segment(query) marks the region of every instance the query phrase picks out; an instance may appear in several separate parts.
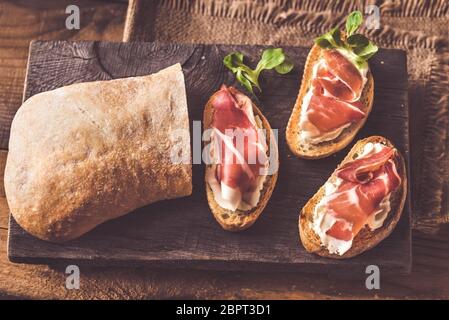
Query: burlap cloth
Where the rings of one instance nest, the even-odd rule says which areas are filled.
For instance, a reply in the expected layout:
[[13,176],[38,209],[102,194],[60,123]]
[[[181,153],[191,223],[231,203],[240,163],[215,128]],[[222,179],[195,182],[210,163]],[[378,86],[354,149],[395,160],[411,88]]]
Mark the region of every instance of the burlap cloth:
[[410,125],[413,221],[413,228],[427,232],[436,232],[440,224],[449,221],[448,189],[449,185],[449,156],[448,122],[449,98],[448,88],[449,82],[449,54],[448,50],[449,28],[449,0],[431,1],[420,0],[402,1],[352,1],[342,0],[298,1],[276,0],[251,1],[169,0],[152,1],[146,0],[130,0],[123,41],[154,41],[196,43],[250,44],[310,46],[313,38],[327,31],[334,25],[344,26],[345,16],[351,11],[357,9],[363,12],[367,4],[375,4],[380,8],[381,16],[380,29],[366,31],[370,38],[382,47],[403,49],[407,51],[409,79]]

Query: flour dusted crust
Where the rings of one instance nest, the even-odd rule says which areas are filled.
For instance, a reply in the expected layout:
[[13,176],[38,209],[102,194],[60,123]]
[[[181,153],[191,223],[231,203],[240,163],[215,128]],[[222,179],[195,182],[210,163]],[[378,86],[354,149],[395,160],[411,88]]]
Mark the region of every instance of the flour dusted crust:
[[[391,209],[382,227],[372,231],[366,226],[354,237],[352,246],[346,253],[341,256],[336,254],[330,254],[326,248],[321,246],[321,242],[319,237],[314,231],[311,226],[313,222],[313,213],[316,206],[320,201],[324,195],[324,184],[319,190],[307,203],[300,212],[299,219],[299,232],[301,241],[305,249],[309,252],[325,257],[340,259],[349,258],[356,256],[374,247],[391,234],[401,216],[404,206],[407,193],[407,179],[405,162],[398,150],[397,162],[396,160],[397,169],[402,181],[400,186],[391,194],[390,199]],[[392,143],[384,137],[376,136],[372,136],[359,141],[355,144],[343,161],[339,165],[331,176],[328,181],[334,178],[336,170],[344,164],[353,159],[362,152],[365,145],[370,142],[375,143],[379,142],[387,146],[394,147]]]
[[298,157],[309,159],[317,159],[326,157],[334,153],[339,151],[348,145],[353,139],[357,133],[362,127],[366,121],[372,108],[374,96],[374,80],[370,71],[368,71],[367,80],[361,95],[361,101],[363,105],[361,109],[366,115],[363,119],[352,124],[343,130],[341,134],[335,139],[317,144],[305,144],[299,140],[299,123],[303,99],[311,85],[312,80],[312,71],[315,64],[321,57],[323,49],[314,44],[307,58],[300,90],[286,129],[286,137],[287,143],[291,151]]
[[[206,193],[209,206],[215,218],[222,228],[229,231],[241,231],[246,229],[253,225],[260,215],[267,204],[274,189],[278,175],[278,171],[275,174],[267,176],[261,191],[259,203],[253,209],[246,211],[238,210],[234,211],[222,208],[218,204],[215,200],[214,194],[207,181],[205,180]],[[275,156],[278,162],[278,153],[276,141],[271,142],[272,136],[269,134],[272,130],[269,123],[257,106],[253,102],[253,107],[254,115],[260,118],[267,137],[267,145],[275,147],[269,150],[270,153],[275,152]],[[213,118],[213,107],[211,103],[213,97],[211,97],[205,108],[203,117],[204,129],[210,128]]]
[[[58,242],[76,238],[103,222],[123,215],[138,208],[160,200],[169,199],[190,195],[192,191],[191,151],[186,96],[183,73],[180,65],[176,64],[153,75],[106,81],[101,81],[75,84],[35,95],[24,102],[18,111],[12,123],[8,155],[5,172],[5,190],[10,210],[18,224],[31,234],[41,239]],[[173,148],[183,151],[188,161],[183,164],[173,164],[169,155]],[[175,133],[174,129],[184,130],[182,138]]]

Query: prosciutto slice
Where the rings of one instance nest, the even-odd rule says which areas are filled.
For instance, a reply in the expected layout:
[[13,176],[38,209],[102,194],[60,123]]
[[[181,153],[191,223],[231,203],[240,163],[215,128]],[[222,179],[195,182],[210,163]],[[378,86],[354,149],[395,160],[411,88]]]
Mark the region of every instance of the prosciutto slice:
[[[347,87],[348,91],[343,90],[341,95],[335,95],[336,98],[348,101],[355,101],[359,99],[363,88],[363,80],[360,72],[352,62],[351,62],[337,50],[326,50],[323,52],[323,56],[327,70],[327,75],[331,81],[330,83],[338,82],[337,88],[341,88],[343,86]],[[338,93],[338,90],[333,90],[332,86],[323,86],[327,89]],[[322,77],[323,81],[327,79],[327,77]],[[350,94],[347,94],[349,90]]]
[[267,150],[265,134],[257,126],[253,111],[253,106],[251,101],[248,97],[232,87],[226,87],[224,84],[219,91],[212,96],[213,116],[212,127],[214,131],[213,136],[215,151],[219,160],[216,166],[215,177],[218,182],[221,186],[221,197],[226,201],[230,202],[230,206],[233,210],[237,209],[239,204],[245,197],[245,193],[256,191],[258,178],[262,174],[267,162],[266,150]]
[[361,72],[356,67],[356,66],[337,50],[323,50],[323,57],[314,68],[314,76],[308,98],[305,102],[305,116],[300,125],[302,130],[308,131],[311,137],[316,138],[334,132],[362,119],[367,115],[361,110],[363,106],[360,99],[364,84]]
[[336,174],[338,177],[348,181],[359,183],[366,183],[372,180],[373,176],[377,169],[381,167],[392,157],[394,153],[394,149],[389,147],[383,147],[379,152],[375,153],[368,154],[367,156],[357,159],[351,162],[347,163],[339,168]]
[[[384,147],[378,152],[372,153],[348,163],[337,171],[337,176],[343,180],[343,181],[333,193],[327,196],[326,203],[327,212],[333,216],[336,222],[326,232],[326,234],[339,240],[351,241],[367,223],[370,215],[374,213],[384,198],[401,185],[401,179],[396,170],[396,165],[394,160],[395,150],[388,147]],[[363,179],[359,179],[359,173],[363,173]]]
[[347,101],[353,101],[355,97],[355,93],[344,83],[330,71],[326,64],[322,63],[318,68],[316,80],[323,89],[323,93],[319,93],[322,94],[325,92],[330,96],[340,100]]
[[335,99],[336,98],[320,95],[312,95],[307,111],[307,115],[310,122],[321,132],[329,132],[339,128],[344,125],[364,118],[365,113],[360,110],[357,103],[352,104],[344,101]]

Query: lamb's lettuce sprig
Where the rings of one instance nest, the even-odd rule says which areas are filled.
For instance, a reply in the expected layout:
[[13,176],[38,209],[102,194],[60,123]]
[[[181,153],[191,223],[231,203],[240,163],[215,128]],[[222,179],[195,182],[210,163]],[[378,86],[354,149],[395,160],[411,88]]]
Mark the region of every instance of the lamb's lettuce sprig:
[[236,78],[249,92],[253,93],[253,87],[256,87],[260,92],[262,91],[259,82],[259,76],[262,71],[274,69],[278,74],[287,74],[292,70],[294,66],[290,59],[287,57],[282,48],[268,48],[263,51],[261,58],[255,69],[253,69],[243,63],[244,55],[240,52],[233,52],[225,56],[223,60],[224,65],[235,74]]
[[363,17],[361,11],[354,11],[348,15],[346,22],[346,34],[343,39],[340,29],[336,27],[319,37],[315,39],[315,43],[322,48],[327,49],[343,49],[351,52],[354,57],[355,62],[360,66],[364,65],[378,50],[378,47],[365,36],[359,33],[356,33],[363,22]]

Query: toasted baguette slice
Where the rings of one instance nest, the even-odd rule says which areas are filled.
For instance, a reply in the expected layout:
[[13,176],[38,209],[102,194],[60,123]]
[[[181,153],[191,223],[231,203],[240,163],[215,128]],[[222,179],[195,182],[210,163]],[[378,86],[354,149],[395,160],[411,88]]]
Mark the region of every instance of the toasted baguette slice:
[[333,140],[327,141],[317,144],[306,144],[299,141],[299,124],[303,99],[311,85],[313,66],[321,57],[323,49],[316,45],[314,45],[311,50],[306,61],[303,77],[299,93],[294,107],[287,126],[286,133],[286,140],[291,151],[298,157],[309,159],[317,159],[326,157],[346,147],[353,139],[356,134],[365,123],[372,108],[374,96],[374,80],[370,71],[367,74],[367,81],[363,89],[361,96],[361,101],[363,105],[362,111],[367,115],[363,119],[352,124],[343,130],[341,134]]
[[[323,185],[313,197],[309,200],[300,213],[299,220],[299,228],[300,238],[305,249],[320,256],[339,259],[350,258],[358,255],[365,251],[374,247],[384,239],[391,234],[401,216],[405,202],[407,191],[407,179],[405,162],[398,150],[398,155],[396,163],[398,173],[401,178],[401,185],[391,194],[390,199],[391,209],[381,228],[372,231],[366,226],[354,237],[352,246],[348,251],[341,256],[337,254],[330,254],[326,247],[321,246],[321,242],[319,237],[312,228],[314,209],[324,195],[325,190]],[[370,142],[375,143],[379,142],[387,146],[394,147],[392,143],[384,137],[378,136],[372,136],[359,141],[354,146],[345,158],[337,168],[350,161],[363,151],[364,146]],[[335,178],[335,171],[328,180]]]
[[[268,175],[264,182],[264,185],[260,195],[259,203],[253,209],[246,211],[237,210],[235,211],[230,210],[220,207],[216,201],[212,190],[209,185],[205,176],[206,193],[209,206],[215,218],[222,228],[228,231],[241,231],[246,229],[253,225],[260,215],[265,207],[274,189],[278,175],[278,172],[272,175]],[[269,123],[257,106],[253,102],[253,109],[254,115],[259,117],[266,134],[268,148],[270,148],[267,153],[270,153],[275,156],[274,159],[279,162],[277,146],[276,142],[271,134],[272,130]],[[204,129],[210,128],[212,123],[214,109],[211,103],[213,97],[211,97],[206,105],[203,116]],[[206,168],[210,166],[206,164]]]

